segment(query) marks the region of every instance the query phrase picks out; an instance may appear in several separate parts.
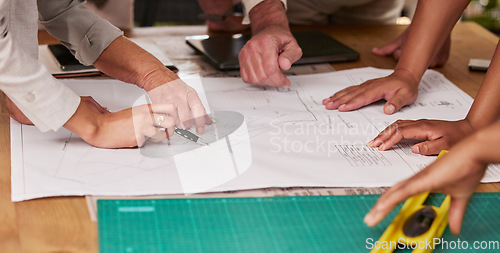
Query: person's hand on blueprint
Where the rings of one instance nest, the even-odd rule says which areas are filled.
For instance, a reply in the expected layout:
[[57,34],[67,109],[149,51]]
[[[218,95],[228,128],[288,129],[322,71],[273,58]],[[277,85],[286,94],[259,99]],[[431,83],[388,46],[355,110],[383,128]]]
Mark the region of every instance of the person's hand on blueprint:
[[80,136],[86,142],[96,147],[103,148],[121,148],[142,146],[147,138],[155,142],[163,140],[173,135],[175,125],[179,124],[176,107],[172,104],[152,104],[137,106],[113,113],[97,111],[94,106],[82,100],[76,112],[66,123],[64,127]]
[[411,148],[414,153],[425,155],[430,155],[439,154],[441,150],[448,149],[458,142],[463,139],[474,131],[471,124],[467,118],[463,120],[455,121],[429,120],[399,120],[390,125],[375,138],[367,144],[370,147],[377,147],[381,151],[389,149],[395,144],[404,139],[411,139],[422,140],[423,142],[416,144]]
[[[176,107],[172,104],[162,104],[144,105],[126,109],[118,112],[113,113],[101,105],[91,97],[82,95],[80,105],[74,115],[66,123],[64,127],[80,136],[83,140],[92,145],[101,148],[120,148],[142,146],[147,139],[156,142],[161,141],[174,134],[174,126],[180,125],[179,118]],[[33,124],[18,108],[7,96],[6,101],[6,105],[12,118],[20,123],[31,125]],[[166,128],[162,130],[157,127]]]
[[302,50],[293,36],[290,31],[284,6],[280,0],[270,0],[261,2],[250,10],[251,27],[254,35],[245,45],[240,52],[239,57],[240,71],[243,81],[251,84],[290,87],[290,82],[282,71],[290,69],[291,65],[299,59],[302,55]]
[[[402,139],[415,139],[425,141],[412,146],[412,152],[425,155],[437,154],[443,149],[447,149],[467,136],[484,128],[496,122],[500,117],[500,100],[497,98],[500,93],[500,87],[497,81],[500,77],[500,72],[494,70],[500,68],[500,58],[498,55],[500,51],[496,50],[490,68],[494,71],[488,71],[475,99],[467,115],[463,120],[455,121],[425,120],[409,121],[410,120],[397,121],[381,132],[378,136],[367,144],[371,147],[377,147],[381,150],[387,150]],[[500,47],[498,44],[497,49]]]
[[196,132],[203,135],[205,124],[212,124],[211,120],[208,116],[204,107],[196,91],[180,79],[175,79],[175,80],[158,86],[155,88],[147,90],[153,104],[171,104],[175,105],[179,119],[176,125],[177,128],[190,129],[194,124],[196,128]]
[[[391,56],[395,58],[393,59],[399,60],[401,53],[403,45],[407,38],[409,29],[408,28],[401,34],[392,42],[380,47],[372,49],[372,53],[381,56]],[[430,68],[443,66],[447,61],[449,57],[450,52],[451,40],[451,36],[448,34],[448,38],[431,61],[429,66]]]
[[451,202],[449,212],[449,224],[451,232],[455,234],[459,234],[463,218],[469,201],[472,195],[486,171],[487,164],[500,162],[500,123],[496,123],[470,136],[456,145],[445,155],[412,177],[396,184],[385,192],[370,211],[365,217],[364,222],[369,226],[375,226],[400,203],[411,196],[426,192],[440,192],[451,195]]
[[[157,59],[149,53],[129,40],[122,36],[114,40],[101,54],[94,64],[94,66],[103,72],[115,78],[125,82],[135,84],[148,92],[152,103],[157,104],[173,104],[178,112],[179,122],[183,123],[184,127],[190,129],[194,123],[196,126],[196,133],[201,134],[204,132],[205,124],[210,124],[209,118],[201,101],[198,96],[197,92],[183,81],[174,73],[167,68]],[[180,124],[176,127],[183,128]]]
[[381,99],[385,99],[387,101],[384,106],[384,114],[392,114],[404,106],[412,103],[416,100],[418,92],[418,80],[410,73],[404,69],[396,70],[395,71],[387,77],[369,80],[359,85],[349,87],[339,91],[330,97],[323,100],[322,102],[326,109],[331,110],[337,109],[342,112],[354,110],[366,105],[370,104]]
[[[413,103],[416,99],[418,95],[418,85],[427,68],[432,64],[442,45],[447,45],[451,31],[453,27],[470,1],[453,1],[454,5],[449,8],[451,0],[447,1],[419,1],[417,9],[412,23],[407,32],[403,33],[402,37],[392,45],[397,48],[398,43],[401,43],[402,48],[398,62],[393,75],[386,78],[370,80],[360,85],[349,87],[338,92],[331,97],[322,101],[327,109],[339,109],[339,111],[350,111],[383,99],[387,101],[384,107],[384,113],[388,114],[392,114],[405,105]],[[398,73],[394,79],[394,74]]]

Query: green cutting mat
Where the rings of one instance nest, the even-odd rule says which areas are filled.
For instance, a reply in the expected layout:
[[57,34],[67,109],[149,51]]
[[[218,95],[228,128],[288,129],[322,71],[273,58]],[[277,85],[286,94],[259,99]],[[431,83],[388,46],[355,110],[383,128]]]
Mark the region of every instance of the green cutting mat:
[[[291,197],[249,198],[125,200],[98,200],[98,211],[99,246],[102,253],[115,252],[138,252],[142,253],[151,252],[218,252],[302,252],[368,252],[367,238],[377,240],[400,208],[394,211],[378,227],[370,228],[363,223],[363,217],[377,200],[378,195],[367,195],[363,196],[313,196]],[[447,229],[443,238],[448,241],[467,241],[471,248],[474,241],[500,241],[500,193],[481,193],[474,196],[469,206],[460,237],[453,236]],[[444,195],[433,195],[429,204],[440,205]],[[464,250],[460,252],[499,252],[494,250]],[[434,252],[445,252],[443,249]]]

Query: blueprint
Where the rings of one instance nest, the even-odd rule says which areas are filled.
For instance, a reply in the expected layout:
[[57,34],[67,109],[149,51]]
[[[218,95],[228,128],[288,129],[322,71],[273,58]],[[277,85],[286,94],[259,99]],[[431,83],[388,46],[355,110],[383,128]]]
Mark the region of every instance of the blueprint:
[[[435,160],[435,156],[421,156],[411,152],[412,141],[406,140],[385,151],[367,147],[366,143],[392,122],[399,119],[436,119],[455,120],[464,118],[472,102],[471,98],[436,71],[427,70],[419,89],[419,97],[415,103],[392,115],[384,115],[382,101],[351,112],[341,112],[325,109],[321,102],[326,97],[346,87],[390,74],[391,70],[364,68],[320,74],[290,76],[291,88],[261,87],[244,84],[240,78],[201,78],[202,85],[194,85],[209,111],[235,111],[245,116],[245,126],[237,138],[228,139],[216,145],[197,149],[195,153],[183,156],[149,157],[142,155],[139,148],[131,149],[100,149],[92,147],[64,128],[57,132],[40,133],[36,128],[11,121],[12,200],[16,201],[49,196],[72,195],[109,195],[132,196],[164,194],[185,194],[279,187],[387,187],[416,173]],[[69,80],[63,81],[80,95],[92,96],[100,103],[114,111],[130,107],[144,93],[137,87],[109,79]],[[491,165],[482,182],[500,181],[500,166]]]

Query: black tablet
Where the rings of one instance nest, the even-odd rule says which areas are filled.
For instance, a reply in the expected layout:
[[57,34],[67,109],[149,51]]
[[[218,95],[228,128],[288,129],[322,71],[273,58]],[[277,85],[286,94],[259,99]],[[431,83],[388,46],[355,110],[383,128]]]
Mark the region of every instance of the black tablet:
[[62,71],[72,71],[79,70],[92,69],[96,68],[93,65],[87,66],[84,65],[79,62],[69,50],[64,46],[60,44],[56,44],[58,45],[48,45],[49,49],[56,59]]
[[[359,53],[329,36],[319,31],[304,31],[300,32],[292,32],[303,52],[303,57],[293,64],[308,64],[334,62],[354,61],[359,59]],[[239,34],[235,35],[221,35],[213,36],[203,35],[186,37],[186,42],[197,51],[203,54],[208,60],[211,63],[219,69],[226,70],[239,69],[238,54],[247,41],[250,39],[250,35],[244,35]]]

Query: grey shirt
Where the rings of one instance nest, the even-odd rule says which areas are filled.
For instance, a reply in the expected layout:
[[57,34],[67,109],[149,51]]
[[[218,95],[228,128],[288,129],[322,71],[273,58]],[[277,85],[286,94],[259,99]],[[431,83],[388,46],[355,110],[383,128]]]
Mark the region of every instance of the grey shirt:
[[49,33],[60,40],[62,44],[69,48],[79,61],[84,64],[89,65],[93,64],[101,54],[104,49],[106,49],[113,40],[122,35],[121,31],[107,21],[101,18],[91,10],[86,7],[83,0],[38,0],[38,6],[39,18],[41,23]]
[[75,112],[80,102],[80,97],[62,83],[54,79],[44,66],[37,61],[38,52],[37,29],[38,18],[48,31],[70,49],[81,62],[88,65],[92,64],[109,45],[113,40],[122,35],[121,31],[86,8],[84,0],[0,0],[0,88],[19,108],[41,131],[56,130],[63,126]]

